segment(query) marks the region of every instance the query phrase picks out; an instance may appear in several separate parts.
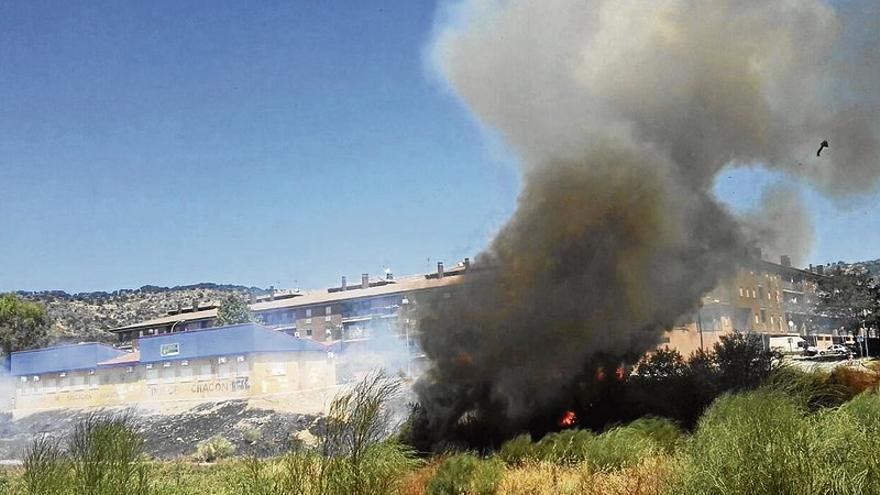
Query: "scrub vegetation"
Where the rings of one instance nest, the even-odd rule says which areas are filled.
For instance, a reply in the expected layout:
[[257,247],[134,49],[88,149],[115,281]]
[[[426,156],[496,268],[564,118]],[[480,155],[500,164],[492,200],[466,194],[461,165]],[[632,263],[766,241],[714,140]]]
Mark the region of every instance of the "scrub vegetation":
[[133,494],[158,495],[272,495],[399,494],[403,495],[612,494],[880,494],[880,398],[877,374],[869,369],[841,368],[832,372],[806,372],[780,366],[753,387],[728,391],[715,398],[690,430],[667,418],[645,417],[596,432],[572,428],[533,439],[527,434],[515,436],[493,451],[478,452],[462,450],[420,455],[391,433],[395,426],[387,404],[398,394],[398,384],[381,373],[373,374],[334,401],[316,445],[300,446],[283,455],[270,458],[216,456],[216,462],[206,463],[192,459],[158,463],[146,457],[130,416],[93,415],[80,423],[69,438],[61,440],[43,436],[35,439],[21,468],[0,473],[0,491],[13,495]]

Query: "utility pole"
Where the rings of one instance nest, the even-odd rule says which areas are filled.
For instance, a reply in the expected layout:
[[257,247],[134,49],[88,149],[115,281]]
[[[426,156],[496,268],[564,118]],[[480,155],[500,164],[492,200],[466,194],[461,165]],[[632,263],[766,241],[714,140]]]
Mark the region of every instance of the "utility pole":
[[700,351],[704,351],[703,331],[701,318],[702,300],[698,309],[698,329],[700,340]]

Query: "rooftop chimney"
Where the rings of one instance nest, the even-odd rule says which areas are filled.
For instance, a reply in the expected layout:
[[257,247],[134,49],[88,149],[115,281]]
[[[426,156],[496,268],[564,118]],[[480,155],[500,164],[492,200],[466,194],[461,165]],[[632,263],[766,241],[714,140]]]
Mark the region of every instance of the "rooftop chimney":
[[469,269],[470,265],[470,261],[469,257],[465,257],[463,262],[465,269]]
[[393,280],[393,276],[392,272],[390,268],[386,268],[385,271],[385,279],[391,281],[389,280]]
[[269,288],[270,296],[269,300],[272,301],[274,301],[275,297],[275,289],[273,285],[270,285]]
[[791,267],[791,260],[789,255],[782,255],[780,258],[780,264],[785,267]]
[[816,268],[816,273],[820,275],[823,275],[824,273],[824,266],[822,265],[817,265]]
[[811,264],[809,264],[809,272],[814,272],[814,266]]
[[443,278],[444,276],[444,266],[442,261],[437,263],[437,274],[438,278]]
[[347,289],[347,281],[346,276],[342,276],[341,279],[341,290],[344,291]]
[[193,299],[192,304],[192,311],[194,312],[198,311],[199,306],[199,302],[198,299]]
[[361,287],[365,289],[370,287],[369,286],[369,274],[367,273],[363,273],[362,276],[362,282]]

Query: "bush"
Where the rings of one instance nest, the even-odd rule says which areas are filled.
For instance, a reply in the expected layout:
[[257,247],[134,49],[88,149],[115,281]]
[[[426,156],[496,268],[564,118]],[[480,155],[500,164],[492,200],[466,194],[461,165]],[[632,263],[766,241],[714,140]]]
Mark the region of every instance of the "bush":
[[537,443],[534,450],[534,456],[536,460],[555,463],[570,464],[580,463],[587,459],[591,451],[594,434],[588,430],[572,429],[554,433],[548,434]]
[[332,493],[345,494],[377,495],[394,494],[405,474],[416,467],[419,463],[410,450],[398,443],[389,441],[380,443],[369,447],[362,458],[356,460],[350,456],[335,460],[328,471]]
[[27,494],[33,494],[59,495],[65,493],[69,480],[69,471],[67,463],[56,440],[43,434],[35,438],[29,448],[24,453],[22,478]]
[[522,434],[504,443],[498,451],[496,455],[502,460],[508,464],[513,465],[520,465],[535,459],[536,455],[536,447],[529,434]]
[[252,445],[260,441],[263,437],[262,430],[259,428],[252,428],[247,430],[243,434],[243,440],[248,443]]
[[585,461],[594,471],[611,471],[636,465],[643,460],[660,451],[657,443],[643,429],[626,426],[612,429],[592,438],[591,442],[586,443]]
[[228,440],[219,436],[215,436],[198,443],[196,451],[195,458],[202,462],[212,462],[229,457],[235,452],[235,446]]
[[493,458],[483,459],[468,453],[462,453],[451,456],[442,462],[433,478],[429,482],[426,490],[427,495],[491,495],[495,493],[496,489],[502,478],[503,466],[499,460]]
[[135,430],[133,419],[128,415],[112,416],[92,414],[75,426],[68,448],[77,493],[120,494],[148,494],[147,466],[142,462],[144,440]]
[[293,452],[275,460],[269,460],[263,461],[254,456],[247,459],[241,464],[237,479],[238,492],[251,495],[274,495],[299,494],[304,495],[326,493],[322,489],[325,485],[321,470],[322,460],[313,454],[302,452]]
[[670,454],[674,453],[678,445],[682,440],[684,435],[683,431],[674,423],[667,419],[651,417],[645,417],[636,420],[629,424],[627,428],[638,432],[642,435],[652,440],[658,449],[666,453]]
[[21,478],[26,493],[44,495],[89,494],[102,495],[149,494],[148,471],[142,455],[143,440],[135,431],[130,417],[125,415],[111,416],[96,413],[89,416],[75,425],[64,450],[56,440],[43,436],[37,437],[25,453]]

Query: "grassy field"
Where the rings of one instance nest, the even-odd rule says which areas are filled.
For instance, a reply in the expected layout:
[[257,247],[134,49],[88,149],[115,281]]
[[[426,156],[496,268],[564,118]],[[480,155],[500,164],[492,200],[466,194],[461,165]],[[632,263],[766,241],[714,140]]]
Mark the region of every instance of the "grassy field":
[[829,380],[829,374],[782,369],[755,389],[718,396],[689,433],[665,419],[645,418],[598,433],[574,429],[548,435],[536,442],[525,435],[511,439],[489,456],[455,450],[423,459],[387,433],[386,399],[395,392],[395,385],[378,375],[333,404],[326,431],[318,445],[269,459],[237,458],[220,443],[199,450],[217,462],[200,464],[191,459],[175,463],[153,463],[139,454],[140,441],[126,418],[95,417],[79,425],[71,437],[61,442],[48,438],[36,439],[22,468],[0,474],[0,493],[12,495],[125,495],[218,495],[247,494],[266,495],[401,494],[405,495],[512,494],[880,494],[880,401],[876,375],[869,371],[848,372],[848,390]]

